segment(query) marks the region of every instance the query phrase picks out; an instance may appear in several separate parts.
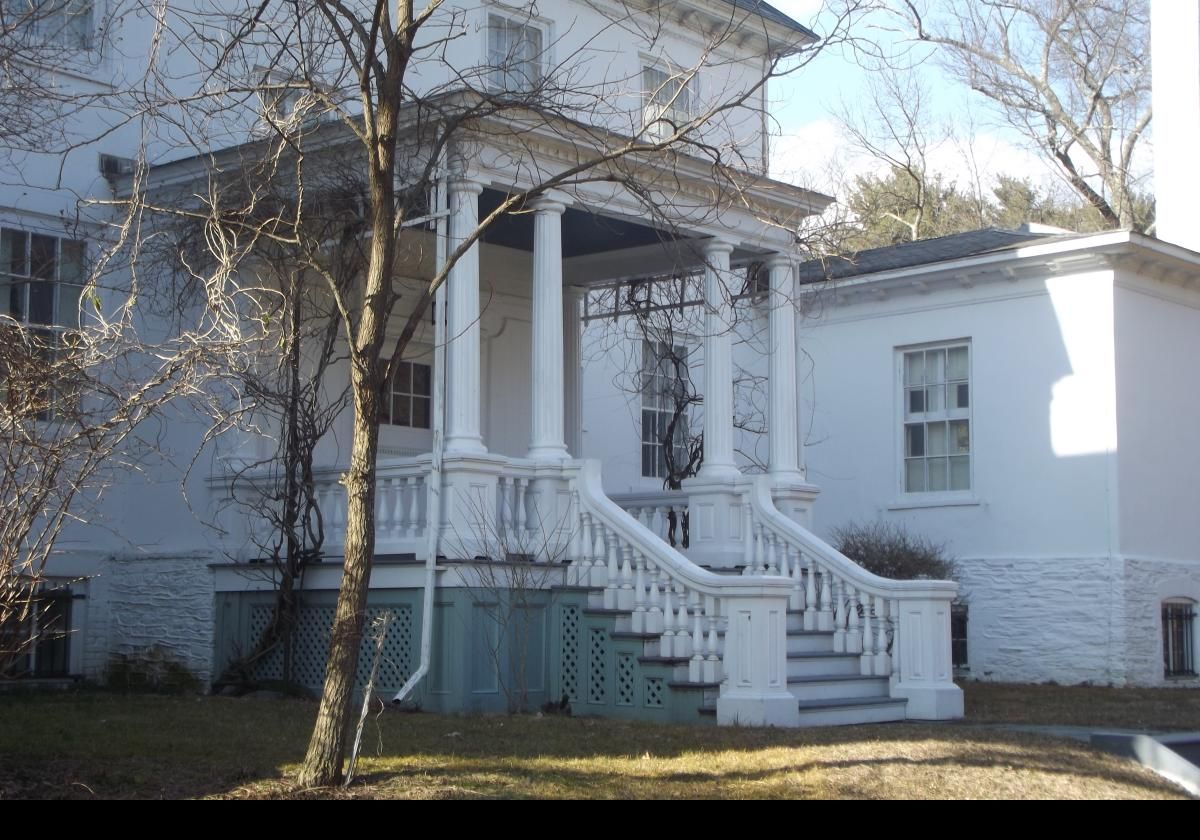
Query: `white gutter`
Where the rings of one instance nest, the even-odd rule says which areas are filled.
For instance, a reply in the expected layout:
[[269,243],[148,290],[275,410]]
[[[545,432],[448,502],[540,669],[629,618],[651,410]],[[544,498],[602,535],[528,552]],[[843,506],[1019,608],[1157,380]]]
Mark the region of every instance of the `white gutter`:
[[[428,672],[431,660],[432,626],[440,529],[440,502],[442,474],[442,454],[444,427],[444,395],[446,324],[446,296],[444,283],[435,291],[435,315],[434,368],[432,403],[433,428],[430,471],[427,483],[427,554],[422,616],[419,666],[391,701],[398,705],[408,697]],[[444,171],[436,181],[432,216],[436,218],[436,265],[441,269],[447,257],[447,238],[448,196]]]

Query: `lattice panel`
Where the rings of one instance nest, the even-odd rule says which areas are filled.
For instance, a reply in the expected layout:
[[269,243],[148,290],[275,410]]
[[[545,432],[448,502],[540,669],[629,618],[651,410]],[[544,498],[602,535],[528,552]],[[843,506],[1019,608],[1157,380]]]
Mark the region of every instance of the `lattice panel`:
[[643,683],[643,702],[645,707],[650,708],[663,708],[665,705],[665,683],[662,678],[650,677],[646,677]]
[[296,682],[315,691],[320,691],[323,685],[329,648],[334,611],[333,607],[307,607],[301,609],[295,631],[293,669],[293,677]]
[[580,626],[580,609],[574,605],[565,605],[561,612],[560,640],[561,682],[562,693],[566,695],[570,701],[579,702]]
[[375,646],[370,636],[372,623],[379,617],[389,613],[392,618],[385,639],[375,686],[375,691],[399,690],[412,672],[412,646],[413,624],[411,609],[401,607],[375,607],[368,609],[360,649],[359,664],[355,687],[359,692],[365,690],[375,655]]
[[617,659],[616,680],[616,706],[634,706],[636,701],[635,676],[635,665],[633,656],[626,654],[620,654]]
[[[250,653],[257,645],[270,624],[274,611],[273,606],[254,606],[250,611],[249,634],[243,653]],[[254,670],[254,678],[258,680],[281,680],[283,676],[283,651],[281,646],[277,646],[272,652],[257,663]]]
[[589,635],[588,690],[588,702],[594,704],[602,704],[606,702],[608,694],[607,675],[607,632],[601,628],[592,628]]

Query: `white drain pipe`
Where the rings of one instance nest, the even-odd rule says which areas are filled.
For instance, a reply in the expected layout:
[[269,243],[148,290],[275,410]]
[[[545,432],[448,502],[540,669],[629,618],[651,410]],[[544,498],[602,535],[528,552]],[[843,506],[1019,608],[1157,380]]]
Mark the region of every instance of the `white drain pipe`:
[[[419,666],[392,700],[393,704],[402,703],[413,691],[428,672],[431,660],[432,626],[440,529],[440,507],[444,421],[444,394],[446,323],[446,294],[444,283],[435,291],[435,316],[434,369],[432,404],[433,428],[430,474],[427,483],[427,554],[422,616]],[[444,174],[439,174],[434,191],[433,216],[436,220],[436,265],[442,268],[446,259],[446,224],[448,213],[446,179]]]

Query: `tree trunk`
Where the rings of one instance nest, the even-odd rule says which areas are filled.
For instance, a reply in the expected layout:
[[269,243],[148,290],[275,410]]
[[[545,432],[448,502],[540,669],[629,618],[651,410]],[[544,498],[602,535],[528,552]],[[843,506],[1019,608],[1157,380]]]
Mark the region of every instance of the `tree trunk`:
[[317,718],[298,783],[302,787],[328,786],[340,782],[352,707],[352,701],[365,615],[375,540],[374,525],[375,483],[378,425],[377,397],[372,383],[363,383],[358,366],[354,366],[355,414],[350,467],[343,480],[347,493],[346,531],[344,549],[344,570],[334,618],[324,687]]

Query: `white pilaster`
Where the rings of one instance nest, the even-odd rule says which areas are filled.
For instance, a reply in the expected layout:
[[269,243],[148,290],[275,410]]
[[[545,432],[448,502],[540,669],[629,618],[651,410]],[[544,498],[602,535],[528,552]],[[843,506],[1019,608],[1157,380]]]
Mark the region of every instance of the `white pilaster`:
[[[448,279],[447,422],[445,449],[446,454],[486,453],[480,430],[480,361],[479,245],[476,243],[463,254],[452,268]],[[452,254],[478,226],[478,198],[483,188],[480,183],[464,178],[454,178],[449,181],[449,217],[447,252]]]
[[528,458],[540,461],[560,461],[568,457],[564,434],[564,353],[561,221],[566,206],[552,196],[542,196],[529,203],[534,215],[533,291],[532,312],[532,435]]
[[564,288],[563,308],[564,408],[565,438],[569,454],[576,459],[582,457],[582,332],[581,309],[584,291],[578,287],[569,286]]
[[733,376],[731,327],[733,322],[729,275],[730,255],[734,247],[729,242],[713,239],[704,244],[705,263],[704,282],[705,315],[704,322],[704,461],[698,477],[702,480],[736,477],[739,473],[734,461],[733,438]]
[[800,427],[797,373],[797,357],[793,271],[791,259],[783,255],[776,255],[765,263],[769,273],[769,395],[768,416],[769,472],[777,482],[801,482]]

